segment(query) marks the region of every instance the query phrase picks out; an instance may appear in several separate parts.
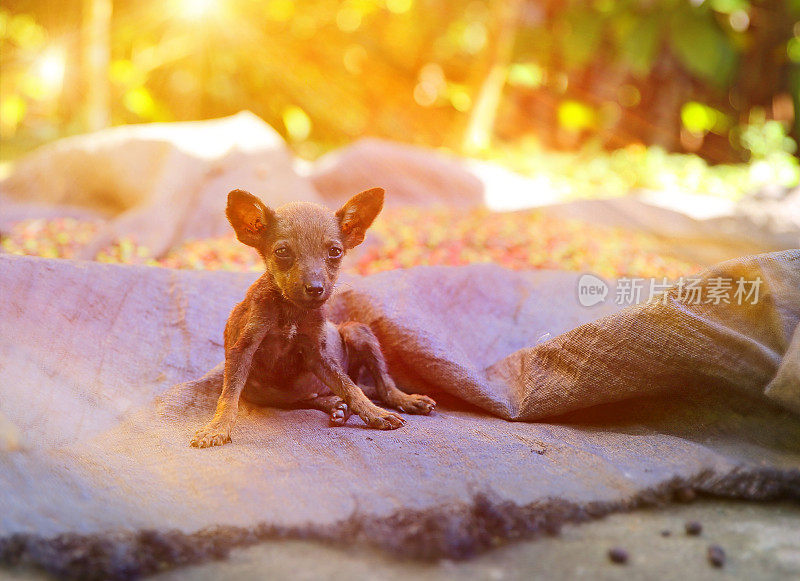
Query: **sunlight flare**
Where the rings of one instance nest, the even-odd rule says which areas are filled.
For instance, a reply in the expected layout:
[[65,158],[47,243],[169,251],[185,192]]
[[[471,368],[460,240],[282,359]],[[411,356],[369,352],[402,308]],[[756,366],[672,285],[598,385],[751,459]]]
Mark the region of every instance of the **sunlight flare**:
[[35,67],[36,74],[46,89],[53,91],[60,90],[64,79],[66,64],[66,56],[62,47],[53,47],[46,51],[37,61]]
[[198,21],[213,16],[218,13],[220,8],[219,4],[219,0],[179,0],[181,16],[192,21]]

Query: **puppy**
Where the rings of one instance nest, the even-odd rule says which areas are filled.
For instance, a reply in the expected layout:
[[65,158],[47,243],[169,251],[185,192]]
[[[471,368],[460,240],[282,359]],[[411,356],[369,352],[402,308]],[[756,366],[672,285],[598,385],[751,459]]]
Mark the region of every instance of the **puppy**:
[[234,308],[226,324],[224,336],[225,358],[222,387],[215,414],[209,423],[195,433],[190,445],[203,448],[228,443],[237,415],[240,397],[261,405],[299,405],[324,410],[334,425],[344,424],[353,412],[369,426],[380,429],[397,429],[405,423],[399,414],[376,406],[355,382],[364,366],[373,377],[378,398],[388,406],[407,413],[428,414],[435,408],[435,401],[424,395],[404,393],[397,388],[388,374],[378,341],[368,326],[353,321],[337,326],[326,320],[322,308],[334,289],[342,259],[347,251],[363,242],[366,231],[383,207],[384,191],[380,187],[358,193],[334,214],[318,204],[291,203],[272,210],[255,196],[243,190],[229,192],[226,213],[239,241],[256,249],[265,263],[266,271],[248,290],[244,300]]

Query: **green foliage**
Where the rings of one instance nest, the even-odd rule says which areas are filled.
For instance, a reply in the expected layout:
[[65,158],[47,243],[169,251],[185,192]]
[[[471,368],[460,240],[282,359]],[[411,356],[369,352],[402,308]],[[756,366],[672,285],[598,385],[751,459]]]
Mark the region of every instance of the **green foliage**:
[[659,18],[654,16],[646,17],[639,17],[631,13],[621,13],[612,24],[615,44],[621,61],[627,64],[635,75],[642,77],[646,76],[650,71],[656,58],[662,37],[662,26]]
[[750,10],[750,3],[745,0],[718,0],[696,6],[685,0],[653,0],[649,2],[570,2],[550,20],[543,22],[538,33],[554,36],[557,42],[536,43],[537,35],[528,35],[520,40],[520,56],[528,56],[551,63],[556,49],[568,68],[579,68],[596,59],[601,48],[610,51],[610,56],[618,60],[638,75],[645,76],[652,70],[663,41],[689,71],[700,79],[721,86],[729,83],[735,70],[740,49],[730,26],[722,26],[717,15]]
[[753,110],[748,124],[738,128],[734,131],[732,136],[739,146],[748,152],[750,157],[749,175],[751,183],[760,184],[775,183],[789,187],[797,186],[800,182],[800,160],[794,155],[797,151],[797,143],[788,135],[783,124],[773,120],[767,120],[763,110]]
[[800,37],[795,36],[787,42],[787,56],[789,60],[793,63],[800,63]]
[[[501,140],[514,143],[531,133],[550,146],[576,149],[603,140],[603,147],[615,148],[636,143],[659,143],[672,150],[681,148],[681,135],[715,141],[717,149],[728,148],[715,160],[778,158],[758,151],[787,151],[766,121],[735,129],[753,105],[741,68],[765,40],[752,29],[788,30],[784,21],[800,14],[800,0],[764,4],[741,0],[574,0],[542,3],[505,0],[219,0],[198,2],[191,0],[119,0],[114,2],[109,78],[113,124],[210,118],[249,108],[281,132],[300,155],[311,158],[366,134],[459,150],[490,71],[505,84],[494,93],[503,95],[496,112],[496,132]],[[85,90],[81,77],[80,50],[81,4],[31,1],[6,3],[0,11],[0,126],[4,156],[61,135],[81,131]],[[797,27],[779,39],[763,66],[774,68],[782,84],[771,91],[795,95],[795,110],[800,110],[800,34]],[[511,60],[496,51],[509,7],[516,7]],[[755,105],[767,106],[772,96],[755,95]],[[795,120],[794,136],[800,135],[800,121]]]
[[543,188],[564,198],[581,198],[623,196],[637,190],[652,190],[709,196],[737,200],[767,184],[795,187],[800,183],[800,162],[785,149],[787,142],[778,141],[774,122],[768,122],[766,126],[749,126],[748,144],[757,148],[764,146],[764,155],[747,164],[730,164],[710,165],[697,155],[669,153],[658,147],[631,146],[610,152],[601,152],[589,149],[576,153],[562,153],[544,150],[527,139],[515,144],[497,148],[487,157],[537,180]]
[[604,22],[592,8],[581,4],[566,12],[564,18],[564,32],[561,38],[561,51],[566,64],[570,68],[581,67],[587,64],[595,54],[603,38]]
[[670,45],[677,57],[687,69],[701,79],[721,87],[728,86],[737,63],[736,51],[730,40],[718,26],[711,13],[694,9],[677,9],[672,14],[669,32]]
[[783,154],[794,154],[797,150],[797,145],[793,139],[787,135],[785,128],[782,124],[773,120],[767,121],[762,114],[751,117],[751,123],[740,129],[739,138],[741,146],[749,152],[752,159],[767,159],[773,156]]
[[[737,100],[748,104],[749,95],[742,91],[763,90],[743,82],[741,64],[748,54],[760,55],[756,43],[765,41],[751,26],[750,18],[755,9],[749,0],[709,0],[703,3],[684,0],[574,1],[549,4],[551,13],[530,30],[519,34],[515,63],[532,63],[547,70],[544,89],[563,95],[563,101],[577,101],[596,112],[594,123],[573,124],[574,115],[564,115],[565,107],[575,108],[574,104],[561,103],[557,107],[556,121],[562,129],[577,135],[618,131],[622,133],[636,132],[645,143],[653,136],[671,134],[671,140],[660,139],[675,148],[680,141],[677,131],[681,124],[698,137],[693,147],[703,146],[703,136],[713,133],[725,136],[742,114],[732,103]],[[780,2],[773,7],[759,10],[756,29],[785,30]],[[797,94],[795,107],[800,109],[800,71],[789,73],[788,80],[774,91]],[[784,62],[800,60],[799,36],[787,40]],[[764,66],[780,72],[781,54],[775,54],[776,60],[767,61]],[[626,120],[626,109],[631,109],[635,118],[625,126]],[[648,129],[648,123],[659,125],[659,131]],[[607,87],[597,79],[609,78]],[[768,78],[785,75],[773,72]]]

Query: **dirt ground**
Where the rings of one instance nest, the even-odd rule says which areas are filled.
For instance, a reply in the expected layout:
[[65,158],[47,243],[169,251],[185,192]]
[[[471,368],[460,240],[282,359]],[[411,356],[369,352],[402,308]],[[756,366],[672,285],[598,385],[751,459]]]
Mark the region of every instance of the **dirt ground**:
[[[575,579],[614,580],[657,579],[664,581],[739,579],[800,579],[800,505],[791,503],[752,503],[704,500],[689,504],[615,515],[587,524],[565,526],[560,535],[506,546],[465,562],[442,561],[434,564],[399,562],[384,554],[364,551],[344,551],[307,542],[275,542],[235,551],[228,560],[164,573],[153,578],[162,581],[237,579],[347,580],[364,579],[391,581],[413,579],[434,581],[448,579],[471,580]],[[710,544],[720,545],[726,553],[725,565],[720,570],[709,565],[706,552]],[[622,547],[629,553],[629,562],[624,565],[613,564],[606,554],[611,547]],[[702,523],[703,531],[699,536],[688,536],[684,530],[685,522],[694,520]],[[662,531],[671,531],[669,536],[662,536]]]
[[[342,580],[368,579],[387,581],[413,579],[435,581],[449,579],[490,581],[544,579],[638,580],[653,579],[668,581],[739,579],[779,580],[800,578],[800,505],[793,503],[754,503],[711,500],[702,500],[694,503],[614,515],[598,521],[564,527],[560,535],[505,546],[468,561],[427,563],[400,561],[378,552],[358,549],[347,551],[310,542],[294,541],[271,542],[232,552],[228,560],[168,571],[151,578],[159,581],[289,579],[296,581],[325,579]],[[707,560],[707,549],[712,543],[724,548],[726,558],[723,568],[713,568]],[[0,573],[11,581],[36,581],[45,577],[32,571],[6,571]],[[608,550],[619,546],[627,551],[630,560],[624,565],[613,564],[608,557]],[[688,536],[683,529],[687,521],[699,521],[704,529],[699,536]]]

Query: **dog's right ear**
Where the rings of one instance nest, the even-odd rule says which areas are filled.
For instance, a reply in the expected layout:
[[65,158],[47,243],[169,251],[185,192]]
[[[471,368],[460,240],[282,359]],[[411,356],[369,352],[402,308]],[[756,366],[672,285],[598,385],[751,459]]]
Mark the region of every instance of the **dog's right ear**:
[[258,248],[261,244],[268,230],[275,221],[275,214],[257,197],[244,190],[237,189],[229,192],[227,202],[226,215],[236,234],[238,240],[247,245]]

